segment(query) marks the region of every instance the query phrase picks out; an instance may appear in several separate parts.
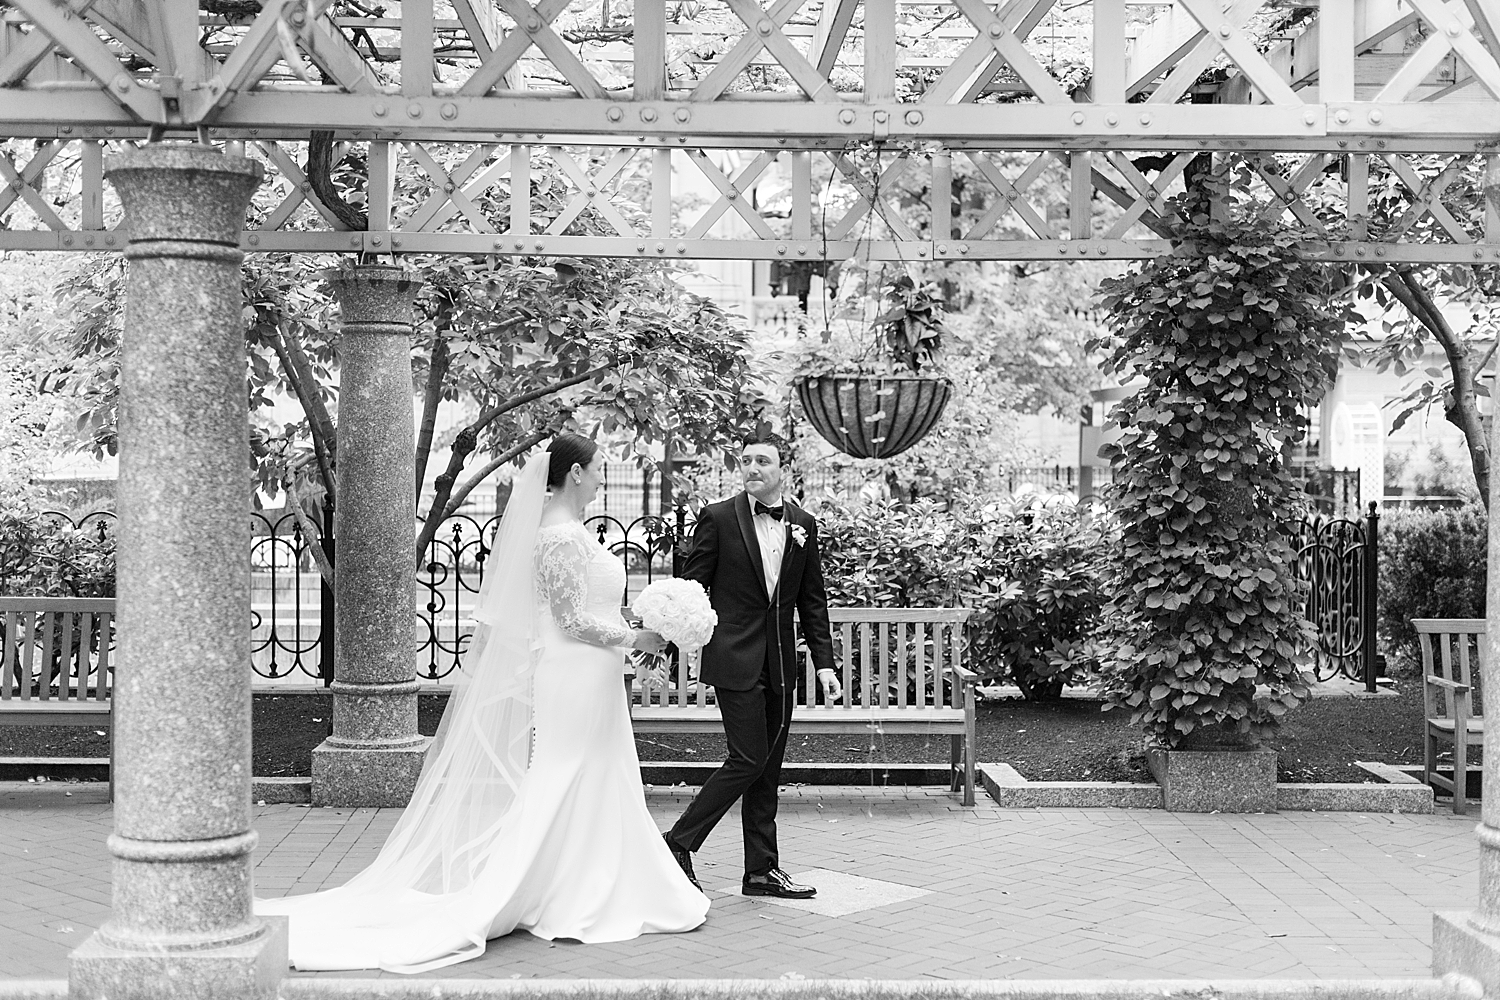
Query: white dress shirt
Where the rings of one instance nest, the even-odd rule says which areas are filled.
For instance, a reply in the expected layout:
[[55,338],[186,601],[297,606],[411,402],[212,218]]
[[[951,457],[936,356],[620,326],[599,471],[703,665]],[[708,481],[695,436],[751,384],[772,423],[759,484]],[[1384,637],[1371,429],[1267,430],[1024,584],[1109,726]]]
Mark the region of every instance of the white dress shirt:
[[[767,595],[774,595],[787,542],[788,521],[775,519],[765,512],[752,516],[764,568]],[[752,511],[757,500],[751,495]],[[782,504],[782,500],[778,498],[771,506]]]

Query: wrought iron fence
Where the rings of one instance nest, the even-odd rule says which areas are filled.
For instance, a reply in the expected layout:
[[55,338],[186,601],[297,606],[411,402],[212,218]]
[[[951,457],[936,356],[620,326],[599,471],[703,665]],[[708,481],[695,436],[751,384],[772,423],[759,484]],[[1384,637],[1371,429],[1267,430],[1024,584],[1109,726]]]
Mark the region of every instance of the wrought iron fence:
[[1367,514],[1361,519],[1314,517],[1302,520],[1292,533],[1296,551],[1295,576],[1309,585],[1304,614],[1318,631],[1314,671],[1319,680],[1327,680],[1339,674],[1364,683],[1368,691],[1375,691],[1377,667],[1376,637],[1378,545],[1378,505],[1371,501]]
[[[299,675],[328,684],[333,678],[333,644],[322,640],[333,635],[333,595],[320,575],[307,537],[293,514],[252,513],[251,666],[256,675],[269,680],[285,680]],[[1316,516],[1299,522],[1291,532],[1296,550],[1295,576],[1309,585],[1305,615],[1319,631],[1314,673],[1322,681],[1341,673],[1374,689],[1376,669],[1375,620],[1378,514],[1374,503],[1361,519]],[[447,519],[426,552],[418,573],[418,677],[441,682],[461,666],[471,629],[468,625],[500,518],[459,514]],[[680,505],[668,516],[649,514],[628,518],[600,512],[585,519],[602,544],[625,563],[627,575],[626,603],[653,580],[680,572],[683,546],[695,523],[689,509]],[[78,527],[93,526],[103,539],[115,526],[115,515],[107,512],[92,513],[76,522],[59,512],[47,512]],[[323,511],[327,555],[333,560],[332,511]]]

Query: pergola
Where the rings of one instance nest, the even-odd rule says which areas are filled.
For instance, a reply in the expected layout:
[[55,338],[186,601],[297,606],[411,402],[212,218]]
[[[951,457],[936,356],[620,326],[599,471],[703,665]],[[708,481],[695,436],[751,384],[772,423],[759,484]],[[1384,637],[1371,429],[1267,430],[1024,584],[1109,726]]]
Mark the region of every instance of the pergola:
[[[1343,261],[1490,263],[1500,260],[1500,204],[1489,186],[1500,136],[1500,0],[947,0],[637,0],[627,15],[573,0],[403,0],[377,12],[347,0],[12,0],[0,24],[0,180],[0,249],[124,251],[130,260],[122,388],[113,918],[74,954],[70,990],[79,997],[273,996],[285,967],[284,931],[251,913],[249,574],[243,474],[248,464],[238,268],[246,251],[766,259],[771,261],[1125,259],[1164,254],[1167,197],[1201,158],[1246,165],[1262,212],[1304,227],[1312,253]],[[315,754],[314,800],[343,805],[402,804],[421,765],[412,665],[413,507],[408,363],[415,275],[399,267],[357,263],[332,276],[342,309],[335,733]],[[1488,738],[1479,911],[1437,921],[1434,973],[1462,972],[1500,989],[1500,734]],[[528,193],[543,174],[569,185],[561,215],[535,217]],[[701,173],[715,199],[690,217],[674,200],[687,169]],[[338,162],[358,176],[363,204],[347,203],[329,177]],[[509,189],[509,218],[495,220],[479,206],[488,191]],[[425,175],[415,203],[398,204],[394,185]],[[1500,683],[1486,673],[1486,712],[1500,717]],[[978,212],[954,214],[957,180]],[[575,225],[587,211],[608,235]],[[1500,636],[1500,596],[1489,631]]]

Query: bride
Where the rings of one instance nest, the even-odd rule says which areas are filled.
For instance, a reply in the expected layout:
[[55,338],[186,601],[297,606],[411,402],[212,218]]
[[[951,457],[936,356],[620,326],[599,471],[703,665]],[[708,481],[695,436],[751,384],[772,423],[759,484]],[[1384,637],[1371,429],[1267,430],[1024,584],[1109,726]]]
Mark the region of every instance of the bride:
[[602,483],[602,461],[596,444],[578,435],[562,434],[524,467],[506,507],[473,618],[478,622],[461,684],[453,693],[410,803],[374,862],[342,887],[302,896],[256,901],[258,914],[290,916],[290,961],[299,970],[381,969],[416,974],[480,956],[489,940],[522,928],[543,939],[567,938],[590,943],[693,930],[704,921],[709,904],[676,863],[647,810],[622,682],[624,646],[658,652],[664,644],[657,633],[629,628],[618,613],[627,574],[582,523],[582,513]]

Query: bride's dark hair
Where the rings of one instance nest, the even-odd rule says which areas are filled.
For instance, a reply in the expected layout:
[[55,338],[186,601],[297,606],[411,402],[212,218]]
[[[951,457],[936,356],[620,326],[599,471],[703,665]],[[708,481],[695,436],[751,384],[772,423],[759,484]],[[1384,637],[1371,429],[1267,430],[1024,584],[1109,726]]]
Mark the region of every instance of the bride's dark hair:
[[590,439],[574,433],[562,433],[553,438],[547,449],[550,455],[549,469],[547,483],[548,487],[554,489],[563,485],[567,474],[575,464],[586,467],[592,461],[599,450],[597,444]]

